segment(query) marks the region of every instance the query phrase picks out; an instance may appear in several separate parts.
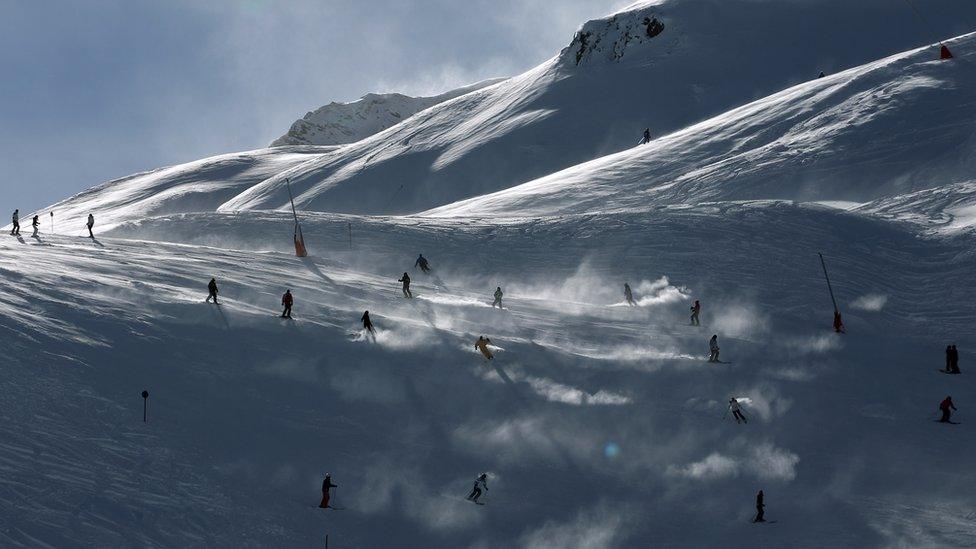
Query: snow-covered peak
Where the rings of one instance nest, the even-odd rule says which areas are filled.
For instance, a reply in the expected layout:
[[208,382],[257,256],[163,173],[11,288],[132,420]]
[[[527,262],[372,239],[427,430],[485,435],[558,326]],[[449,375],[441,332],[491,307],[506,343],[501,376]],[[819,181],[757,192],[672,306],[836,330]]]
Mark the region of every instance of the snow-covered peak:
[[504,78],[497,78],[482,81],[434,96],[426,97],[413,97],[398,93],[368,93],[358,100],[346,103],[332,102],[307,114],[302,118],[294,122],[288,132],[274,141],[270,146],[297,145],[337,145],[355,142],[370,136],[388,128],[423,110],[445,101],[500,82]]
[[588,21],[574,36],[571,44],[560,53],[562,64],[578,66],[602,62],[610,62],[622,59],[630,52],[632,56],[639,55],[653,43],[661,49],[669,42],[673,43],[674,39],[665,34],[668,27],[661,2],[641,2],[604,18]]

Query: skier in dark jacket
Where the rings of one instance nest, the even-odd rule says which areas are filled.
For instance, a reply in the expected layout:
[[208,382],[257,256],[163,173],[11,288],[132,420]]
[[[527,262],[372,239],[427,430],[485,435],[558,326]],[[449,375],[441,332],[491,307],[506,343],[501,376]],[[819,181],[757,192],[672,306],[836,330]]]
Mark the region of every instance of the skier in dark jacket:
[[952,345],[947,345],[945,353],[946,355],[946,361],[945,372],[952,373]]
[[94,236],[92,231],[95,220],[94,216],[90,213],[88,217],[86,225],[88,230],[89,230],[90,238],[94,239]]
[[332,483],[331,475],[327,473],[323,481],[322,486],[322,499],[320,503],[319,507],[324,509],[329,508],[329,504],[331,496],[330,493],[330,489],[333,488],[338,487],[338,485]]
[[733,397],[734,398],[730,398],[729,405],[729,409],[732,413],[737,423],[748,423],[745,417],[742,413],[739,405],[737,400]]
[[408,298],[413,298],[412,294],[410,290],[410,278],[407,272],[404,272],[402,277],[398,281],[402,282],[402,291],[404,296]]
[[494,293],[494,300],[492,304],[492,307],[498,306],[501,310],[503,308],[502,303],[503,292],[499,286]]
[[719,354],[720,350],[717,341],[717,335],[713,335],[709,341],[709,345],[710,353],[709,357],[708,362],[720,362],[719,358]]
[[700,326],[699,313],[700,315],[701,307],[699,300],[695,300],[694,305],[690,309],[692,312],[690,325],[696,326]]
[[373,325],[370,318],[368,309],[366,310],[362,316],[361,319],[364,329],[373,337],[374,341],[376,337]]
[[629,306],[636,306],[633,296],[631,288],[628,283],[624,283],[624,290],[625,298]]
[[282,304],[284,309],[281,315],[282,318],[291,318],[291,311],[293,303],[293,296],[288,288],[285,293],[282,297]]
[[19,209],[15,209],[12,215],[12,223],[13,227],[10,233],[12,235],[19,235],[20,226],[19,223]]
[[651,135],[648,127],[644,131],[640,144],[645,144],[649,143],[651,139]]
[[425,273],[429,273],[431,270],[427,258],[426,260],[421,253],[415,263],[415,268],[419,266],[420,269]]
[[957,374],[961,373],[958,365],[959,361],[958,351],[954,343],[951,347],[951,363],[949,369],[950,373]]
[[33,230],[32,237],[37,238],[40,224],[38,215],[35,215],[32,220],[32,226]]
[[218,292],[217,284],[213,276],[210,282],[209,281],[208,288],[209,294],[206,300],[209,304],[212,298],[214,304],[218,304],[217,296]]
[[947,396],[940,404],[939,408],[942,412],[942,416],[939,422],[951,423],[950,417],[951,415],[951,410],[957,410],[952,401],[951,396]]
[[471,492],[467,497],[467,499],[477,503],[482,494],[487,491],[487,473],[482,473],[476,480]]
[[756,499],[756,506],[757,514],[753,522],[756,523],[761,522],[765,522],[764,515],[764,494],[761,489],[757,494]]

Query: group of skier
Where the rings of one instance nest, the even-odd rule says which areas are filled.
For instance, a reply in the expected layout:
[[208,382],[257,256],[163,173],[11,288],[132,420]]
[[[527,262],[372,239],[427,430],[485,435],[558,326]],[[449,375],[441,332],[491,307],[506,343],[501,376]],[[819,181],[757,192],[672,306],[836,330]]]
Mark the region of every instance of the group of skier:
[[[334,483],[330,473],[326,473],[322,483],[322,497],[318,507],[324,509],[341,510],[345,508],[336,507],[331,504],[332,500],[332,488],[338,488],[338,485]],[[485,505],[478,500],[488,491],[487,483],[488,477],[487,473],[481,473],[475,480],[472,488],[466,499],[478,505]]]
[[[12,227],[10,235],[15,236],[20,236],[19,209],[15,209],[12,214]],[[34,215],[31,224],[33,231],[31,237],[38,238],[40,226],[39,215]],[[86,225],[90,238],[94,239],[93,230],[92,232],[95,220],[93,213],[89,213]]]

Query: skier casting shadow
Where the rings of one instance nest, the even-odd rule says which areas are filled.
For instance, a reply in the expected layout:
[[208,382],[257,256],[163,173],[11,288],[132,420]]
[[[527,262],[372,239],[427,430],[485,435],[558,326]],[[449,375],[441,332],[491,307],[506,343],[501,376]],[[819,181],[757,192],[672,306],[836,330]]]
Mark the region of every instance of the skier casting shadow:
[[699,313],[700,315],[701,307],[699,300],[695,300],[694,305],[689,309],[692,311],[690,325],[695,326],[700,326]]
[[475,348],[480,351],[487,360],[493,360],[493,355],[487,347],[487,345],[491,343],[490,339],[480,335],[475,344]]
[[628,283],[624,283],[624,289],[625,299],[629,306],[636,306],[636,303],[633,297],[632,290]]
[[208,284],[208,296],[205,302],[209,303],[212,299],[214,304],[219,304],[218,302],[217,295],[219,292],[216,281],[214,276]]

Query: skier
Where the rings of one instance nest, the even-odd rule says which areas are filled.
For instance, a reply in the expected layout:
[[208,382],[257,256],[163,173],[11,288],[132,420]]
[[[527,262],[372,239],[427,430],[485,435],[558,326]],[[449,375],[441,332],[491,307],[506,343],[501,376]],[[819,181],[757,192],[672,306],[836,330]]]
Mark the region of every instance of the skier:
[[331,488],[336,488],[339,486],[332,483],[332,479],[330,474],[326,473],[325,477],[322,484],[322,499],[319,508],[329,508],[329,504],[331,496],[330,491]]
[[408,298],[413,298],[412,294],[410,290],[410,278],[407,272],[404,272],[402,277],[398,281],[402,282],[402,291],[404,296]]
[[88,219],[86,225],[89,231],[90,237],[90,238],[94,239],[94,236],[92,230],[95,220],[93,214],[89,213]]
[[741,412],[740,407],[736,399],[734,398],[730,398],[729,405],[729,409],[732,413],[737,423],[747,423],[747,420]]
[[842,320],[841,313],[836,308],[834,314],[833,327],[836,333],[846,333]]
[[500,287],[497,287],[494,293],[494,300],[492,304],[492,307],[498,306],[501,309],[503,309],[502,302],[503,293]]
[[37,238],[40,224],[38,215],[35,215],[32,220],[32,226],[33,230],[32,237]]
[[713,335],[709,342],[710,355],[709,356],[708,362],[719,362],[719,352],[720,350],[717,341],[717,335]]
[[946,365],[944,371],[948,373],[952,373],[952,345],[947,345],[945,353],[946,353]]
[[487,347],[487,345],[491,343],[490,339],[486,338],[483,336],[479,336],[479,338],[475,344],[475,349],[480,350],[487,360],[493,360],[493,355]]
[[649,143],[651,139],[651,135],[649,129],[650,128],[645,128],[642,138],[640,141],[641,145]]
[[10,233],[12,235],[19,235],[20,226],[19,225],[19,209],[15,209],[12,215],[12,221],[13,227]]
[[942,416],[939,422],[950,423],[951,410],[957,410],[952,401],[951,396],[947,396],[940,404],[939,408],[942,412]]
[[209,294],[207,300],[205,301],[209,303],[212,298],[214,304],[218,304],[217,296],[218,292],[217,284],[213,276],[210,282],[209,281],[208,288]]
[[293,297],[290,291],[290,289],[286,289],[285,295],[284,293],[281,301],[284,309],[281,315],[282,318],[291,318],[291,311],[293,303]]
[[951,347],[951,362],[949,372],[955,374],[959,374],[961,373],[958,365],[959,359],[958,351],[954,343]]
[[429,264],[426,258],[425,259],[421,253],[415,263],[415,268],[419,266],[420,268],[425,274],[431,271]]
[[366,310],[362,316],[361,320],[363,324],[363,328],[370,334],[372,335],[375,341],[375,333],[374,328],[371,321],[368,310]]
[[824,78],[825,76],[825,74],[822,70],[819,74],[818,79],[820,78]]
[[765,522],[764,515],[764,494],[761,489],[757,494],[756,499],[756,506],[757,514],[753,522],[756,523],[761,522]]
[[631,288],[628,283],[624,283],[624,292],[627,303],[631,306],[636,306],[633,296]]
[[700,326],[699,313],[700,315],[701,306],[699,300],[695,300],[694,305],[690,309],[692,312],[690,325],[695,326]]
[[486,482],[487,480],[487,473],[483,473],[475,480],[471,493],[467,497],[467,499],[477,504],[481,504],[478,500],[484,492],[488,490]]

